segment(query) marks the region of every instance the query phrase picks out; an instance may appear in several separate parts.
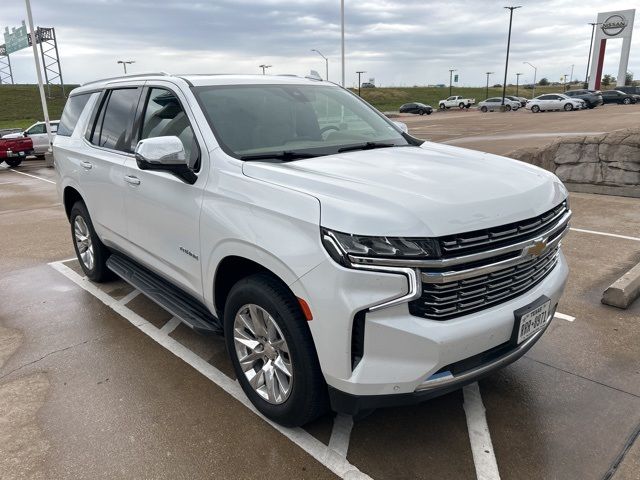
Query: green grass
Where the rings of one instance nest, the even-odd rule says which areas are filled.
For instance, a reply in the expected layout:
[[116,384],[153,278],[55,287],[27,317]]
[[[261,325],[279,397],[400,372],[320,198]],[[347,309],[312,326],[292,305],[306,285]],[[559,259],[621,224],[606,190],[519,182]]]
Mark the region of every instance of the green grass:
[[[438,109],[438,101],[447,98],[449,94],[449,87],[386,87],[382,88],[361,89],[362,98],[383,112],[388,111],[397,111],[402,104],[412,102],[418,102],[431,105],[434,109]],[[454,87],[451,95],[461,95],[467,98],[475,98],[478,103],[486,98],[486,88],[458,88]],[[561,92],[562,86],[536,86],[535,92],[536,96],[544,93]],[[495,88],[489,87],[489,97],[502,96],[502,88]],[[520,87],[518,93],[521,97],[531,98],[532,90]],[[516,95],[516,87],[507,86],[506,95]]]
[[[25,128],[38,121],[43,121],[43,116],[39,93],[38,89],[36,85],[0,85],[0,128]],[[47,102],[50,119],[59,119],[67,99],[62,96],[61,88],[57,86],[51,86],[51,98],[47,98]],[[67,93],[73,89],[75,85],[64,86]],[[45,86],[45,94],[47,94],[47,90]]]

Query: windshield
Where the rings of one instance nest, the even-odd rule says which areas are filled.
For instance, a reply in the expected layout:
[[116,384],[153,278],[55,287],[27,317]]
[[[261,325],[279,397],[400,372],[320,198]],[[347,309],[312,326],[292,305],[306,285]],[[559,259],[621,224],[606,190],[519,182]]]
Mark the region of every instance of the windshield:
[[349,146],[351,150],[357,150],[360,144],[364,148],[404,146],[411,144],[395,126],[353,94],[338,87],[323,85],[224,85],[220,86],[194,87],[194,91],[211,127],[223,149],[235,158],[265,157],[269,154],[287,153],[287,160],[294,160],[296,154],[303,153],[307,157],[333,154]]

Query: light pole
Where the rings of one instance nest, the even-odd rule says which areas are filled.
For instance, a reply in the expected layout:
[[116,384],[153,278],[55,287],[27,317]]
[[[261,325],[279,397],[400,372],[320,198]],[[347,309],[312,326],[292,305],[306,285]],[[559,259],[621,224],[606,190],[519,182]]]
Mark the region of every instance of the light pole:
[[516,97],[520,96],[519,95],[519,77],[524,74],[520,73],[516,73]]
[[508,39],[506,57],[504,79],[503,85],[502,102],[502,106],[504,106],[505,102],[506,87],[508,66],[510,44],[512,25],[513,11],[516,9],[521,8],[521,6],[512,6],[503,8],[510,10],[510,17],[508,35]]
[[486,72],[487,77],[486,86],[486,98],[484,99],[488,99],[489,81],[489,77],[490,75],[496,73],[494,72]]
[[313,51],[319,54],[325,60],[326,70],[325,80],[327,81],[329,80],[328,75],[329,75],[328,58],[323,55],[320,51],[316,49],[312,49],[311,51]]
[[449,96],[453,95],[452,94],[452,76],[453,72],[458,71],[455,69],[449,69],[450,77],[449,92]]
[[356,72],[358,75],[358,95],[361,96],[361,74],[366,73],[366,71],[358,71]]
[[341,0],[341,85],[344,89],[345,83],[345,27],[344,4],[344,0]]
[[588,88],[589,72],[590,62],[593,43],[593,40],[596,26],[601,25],[601,23],[594,22],[596,23],[589,23],[592,27],[591,37],[589,49],[588,60],[585,78],[585,88]]
[[266,75],[266,69],[272,67],[272,65],[263,64],[258,66],[263,69],[262,70],[263,75]]
[[117,62],[118,64],[122,64],[124,69],[124,73],[126,76],[127,72],[127,64],[131,64],[135,63],[135,61],[127,60],[128,61],[122,60],[118,60]]
[[567,80],[568,74],[564,74],[562,75],[563,83],[563,94],[566,90]]
[[527,64],[533,68],[534,70],[534,76],[532,94],[532,98],[536,97],[535,96],[535,90],[537,74],[537,68],[533,65],[530,63],[525,61],[523,64]]
[[573,63],[571,66],[571,71],[570,75],[569,84],[571,84],[573,80],[573,76],[574,70],[575,65]]

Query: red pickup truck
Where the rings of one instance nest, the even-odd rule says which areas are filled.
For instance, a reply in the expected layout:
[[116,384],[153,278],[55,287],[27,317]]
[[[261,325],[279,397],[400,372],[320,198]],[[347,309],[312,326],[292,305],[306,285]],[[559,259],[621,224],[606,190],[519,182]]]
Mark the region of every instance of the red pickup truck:
[[29,155],[33,154],[33,143],[31,138],[27,137],[21,137],[19,138],[0,138],[0,162],[4,161],[11,167],[16,167]]

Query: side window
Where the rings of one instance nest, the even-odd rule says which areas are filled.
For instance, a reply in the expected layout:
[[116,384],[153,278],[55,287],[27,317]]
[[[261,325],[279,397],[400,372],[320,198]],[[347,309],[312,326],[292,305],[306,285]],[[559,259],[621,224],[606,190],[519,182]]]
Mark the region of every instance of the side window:
[[88,94],[72,95],[67,101],[63,111],[59,125],[57,127],[57,134],[64,136],[71,136],[78,120],[92,93],[86,93]]
[[128,88],[124,89],[115,89],[108,92],[107,97],[103,101],[100,113],[91,138],[91,143],[101,147],[127,152],[131,152],[127,142],[128,133],[132,122],[135,108],[137,104],[139,93],[139,88]]
[[189,166],[195,170],[199,170],[199,151],[194,133],[188,118],[179,100],[171,91],[161,88],[150,88],[145,105],[139,140],[163,136],[176,136],[182,141],[189,161]]
[[40,124],[38,124],[29,129],[27,132],[29,135],[38,134],[42,134],[46,133],[46,128],[44,123]]

